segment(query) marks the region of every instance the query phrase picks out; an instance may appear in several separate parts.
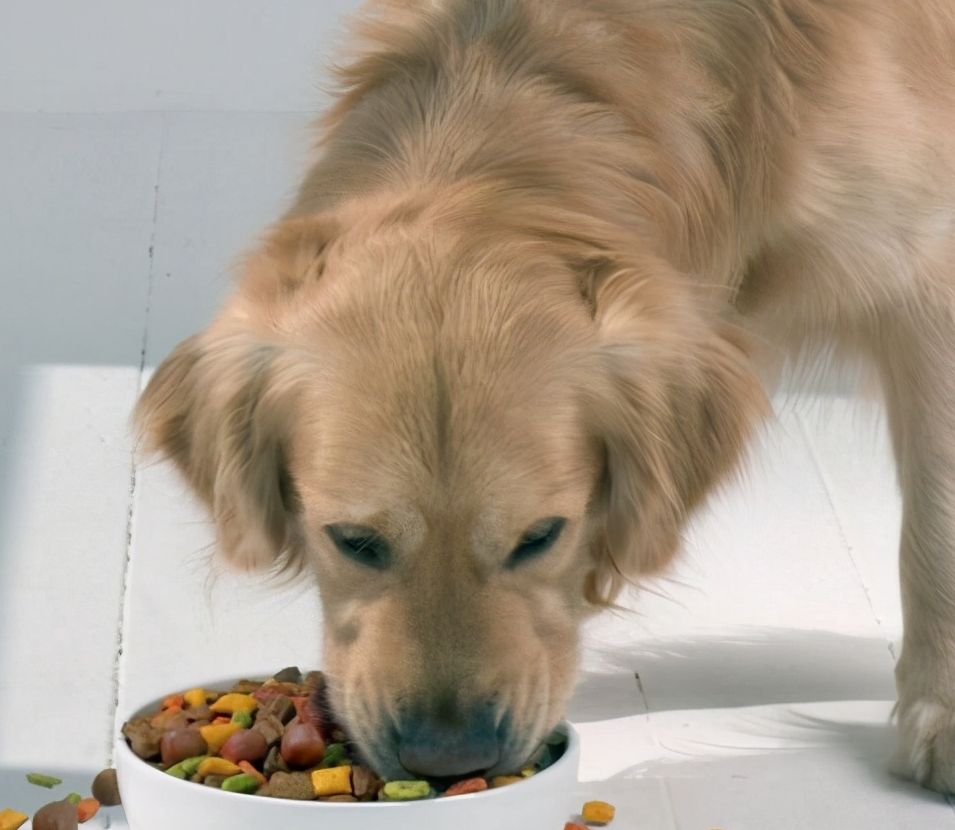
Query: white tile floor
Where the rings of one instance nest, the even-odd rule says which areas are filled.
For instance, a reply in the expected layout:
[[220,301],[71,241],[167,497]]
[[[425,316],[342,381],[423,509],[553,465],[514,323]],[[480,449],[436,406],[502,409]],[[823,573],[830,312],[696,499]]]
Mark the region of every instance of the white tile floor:
[[[89,5],[9,0],[0,6],[0,333],[0,805],[32,811],[50,795],[24,782],[27,770],[62,774],[69,789],[83,790],[108,759],[115,726],[136,701],[198,677],[268,670],[289,663],[320,665],[320,617],[314,585],[280,588],[209,571],[209,524],[167,466],[133,467],[128,416],[145,374],[179,339],[204,324],[227,287],[228,264],[259,228],[278,213],[296,182],[307,144],[306,103],[323,46],[335,39],[335,20],[354,3],[251,3],[93,0]],[[570,713],[585,739],[580,792],[617,803],[619,830],[884,830],[955,828],[955,814],[946,799],[892,778],[885,769],[891,750],[892,668],[901,626],[894,559],[900,507],[877,409],[846,394],[784,398],[744,480],[721,495],[694,521],[678,573],[632,600],[633,612],[599,618],[588,629],[584,671]],[[114,808],[92,823],[125,828],[121,810]]]

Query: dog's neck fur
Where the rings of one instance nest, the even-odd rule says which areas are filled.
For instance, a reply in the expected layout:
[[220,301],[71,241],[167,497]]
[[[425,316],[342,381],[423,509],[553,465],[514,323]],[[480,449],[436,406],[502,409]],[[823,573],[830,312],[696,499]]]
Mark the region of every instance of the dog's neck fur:
[[[290,215],[305,215],[385,192],[402,199],[410,186],[451,187],[465,181],[489,183],[510,200],[518,193],[615,230],[614,246],[631,245],[638,254],[660,256],[684,274],[735,289],[771,227],[791,136],[797,134],[798,90],[806,75],[825,71],[828,36],[812,19],[809,3],[756,0],[729,4],[721,2],[667,3],[654,0],[598,0],[584,5],[566,0],[449,0],[430,2],[380,2],[379,18],[362,32],[366,42],[357,60],[340,72],[345,90],[324,123],[323,155],[305,182]],[[532,141],[515,133],[530,124],[535,131]],[[607,84],[608,66],[619,76]]]

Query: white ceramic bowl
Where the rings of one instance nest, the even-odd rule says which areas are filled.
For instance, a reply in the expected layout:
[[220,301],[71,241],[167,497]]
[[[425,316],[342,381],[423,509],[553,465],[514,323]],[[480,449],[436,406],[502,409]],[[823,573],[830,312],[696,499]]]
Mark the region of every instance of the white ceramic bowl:
[[[574,728],[564,721],[558,728],[568,735],[563,756],[548,768],[522,782],[479,793],[414,802],[396,803],[360,803],[304,802],[231,793],[177,779],[145,763],[132,752],[122,737],[116,742],[115,761],[123,806],[131,830],[280,830],[314,830],[327,827],[342,830],[486,830],[490,827],[519,830],[561,830],[579,808],[575,798],[580,752],[579,738]],[[159,699],[136,710],[129,719],[157,710]],[[236,680],[195,684],[203,688],[229,688]]]

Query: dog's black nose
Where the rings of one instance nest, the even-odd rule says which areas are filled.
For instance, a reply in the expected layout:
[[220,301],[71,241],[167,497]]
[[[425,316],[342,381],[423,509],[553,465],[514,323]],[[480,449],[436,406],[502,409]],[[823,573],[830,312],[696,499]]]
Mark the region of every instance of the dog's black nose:
[[402,766],[409,772],[422,777],[460,776],[471,772],[478,774],[495,766],[500,761],[501,743],[494,706],[490,703],[465,708],[443,705],[421,709],[402,719],[398,732],[398,757]]

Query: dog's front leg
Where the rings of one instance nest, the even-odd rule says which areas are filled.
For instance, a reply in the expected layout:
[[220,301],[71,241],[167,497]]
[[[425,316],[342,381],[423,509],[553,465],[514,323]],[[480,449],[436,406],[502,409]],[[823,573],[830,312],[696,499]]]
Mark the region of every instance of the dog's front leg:
[[894,319],[880,329],[877,348],[903,499],[900,569],[904,626],[903,649],[896,668],[900,746],[897,762],[899,771],[924,785],[943,792],[955,792],[955,319],[955,300],[921,302],[919,313],[906,320]]

